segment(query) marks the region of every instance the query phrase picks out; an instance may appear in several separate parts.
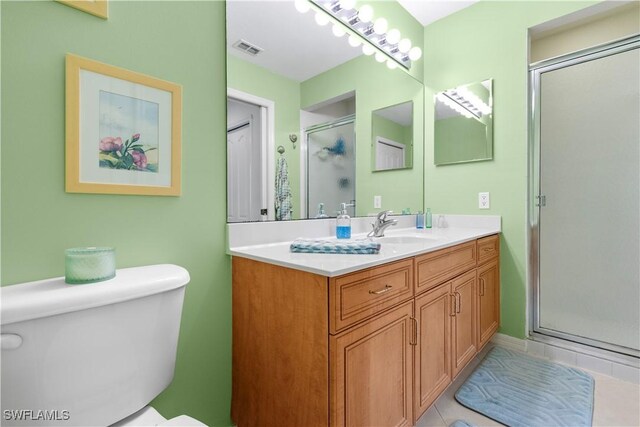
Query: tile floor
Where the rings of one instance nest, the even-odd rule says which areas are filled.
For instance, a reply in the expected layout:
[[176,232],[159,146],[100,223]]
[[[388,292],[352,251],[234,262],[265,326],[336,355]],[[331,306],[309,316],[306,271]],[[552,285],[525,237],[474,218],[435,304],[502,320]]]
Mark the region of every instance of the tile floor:
[[[640,426],[640,385],[627,382],[584,369],[595,378],[595,396],[593,422],[593,426]],[[456,420],[460,419],[476,426],[501,426],[502,424],[464,407],[455,400],[454,394],[481,361],[489,350],[489,344],[465,369],[430,408],[422,416],[416,423],[416,427],[447,427]]]

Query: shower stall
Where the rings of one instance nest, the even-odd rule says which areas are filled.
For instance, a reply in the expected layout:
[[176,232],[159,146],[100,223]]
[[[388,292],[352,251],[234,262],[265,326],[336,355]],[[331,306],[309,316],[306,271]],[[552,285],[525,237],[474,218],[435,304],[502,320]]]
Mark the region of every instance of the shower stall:
[[562,339],[634,357],[640,357],[640,37],[637,36],[534,64],[530,68],[532,112],[530,156],[531,160],[530,216],[530,281],[532,285],[531,328],[533,333]]
[[356,179],[355,154],[355,115],[350,115],[333,121],[313,126],[305,129],[307,141],[306,177],[307,189],[307,214],[308,218],[314,218],[318,215],[319,205],[323,204],[326,215],[330,217],[335,217],[342,203],[347,203],[347,213],[351,216],[355,216],[355,205],[356,201],[355,192]]

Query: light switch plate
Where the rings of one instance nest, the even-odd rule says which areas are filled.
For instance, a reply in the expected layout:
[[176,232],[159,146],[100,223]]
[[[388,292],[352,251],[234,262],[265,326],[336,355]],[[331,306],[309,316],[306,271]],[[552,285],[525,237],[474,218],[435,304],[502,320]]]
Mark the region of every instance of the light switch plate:
[[478,196],[479,209],[489,209],[490,207],[490,193],[488,192],[480,192],[479,191]]
[[382,200],[381,196],[374,196],[374,208],[377,209],[381,209],[382,205]]

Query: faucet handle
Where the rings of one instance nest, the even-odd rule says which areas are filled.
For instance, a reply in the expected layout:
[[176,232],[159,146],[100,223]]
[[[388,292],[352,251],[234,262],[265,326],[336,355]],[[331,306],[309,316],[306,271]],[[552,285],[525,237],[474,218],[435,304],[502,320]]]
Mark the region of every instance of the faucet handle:
[[388,215],[392,214],[393,211],[391,210],[385,210],[378,213],[376,219],[379,221],[384,221]]

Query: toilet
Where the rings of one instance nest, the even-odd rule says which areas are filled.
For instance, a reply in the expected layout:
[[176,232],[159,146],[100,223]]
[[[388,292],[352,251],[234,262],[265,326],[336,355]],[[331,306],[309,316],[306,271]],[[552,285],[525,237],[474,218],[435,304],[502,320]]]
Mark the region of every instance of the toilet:
[[154,265],[117,270],[116,278],[104,282],[82,285],[67,285],[62,277],[0,288],[1,366],[2,426],[207,426],[193,418],[183,415],[167,420],[148,404],[170,384],[173,379],[180,323],[185,288],[191,277],[184,268],[174,265]]

